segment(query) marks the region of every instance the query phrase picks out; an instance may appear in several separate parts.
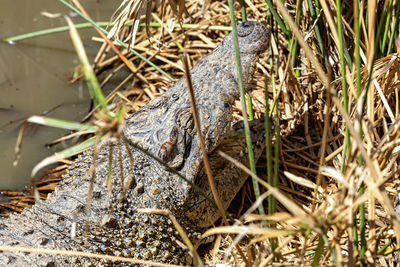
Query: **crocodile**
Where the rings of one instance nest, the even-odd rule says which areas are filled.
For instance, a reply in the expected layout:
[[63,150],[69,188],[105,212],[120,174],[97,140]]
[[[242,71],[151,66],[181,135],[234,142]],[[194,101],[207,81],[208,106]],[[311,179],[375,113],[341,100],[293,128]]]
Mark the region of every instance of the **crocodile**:
[[[99,145],[95,166],[91,209],[87,207],[88,192],[91,182],[90,170],[93,163],[93,150],[82,153],[68,168],[59,187],[45,200],[40,201],[20,214],[12,214],[0,222],[0,245],[90,252],[172,264],[191,264],[193,258],[168,216],[157,214],[142,214],[139,209],[146,208],[167,210],[173,214],[192,240],[199,240],[201,232],[215,223],[220,216],[218,210],[196,190],[196,185],[211,199],[212,194],[203,165],[199,140],[194,124],[187,88],[186,79],[182,78],[163,94],[154,99],[126,120],[122,133],[131,145],[125,146],[121,140],[104,142]],[[217,151],[221,150],[245,164],[248,156],[241,122],[233,124],[232,119],[234,101],[239,97],[238,82],[232,32],[209,54],[193,67],[191,75],[200,121],[202,134],[221,202],[226,209],[247,178],[246,174],[232,163],[220,157]],[[244,85],[248,90],[258,55],[268,48],[270,33],[263,23],[248,21],[237,26]],[[11,266],[64,266],[117,265],[108,261],[84,257],[35,253],[3,251],[0,255],[0,264]],[[262,120],[251,124],[254,149],[257,159],[263,150],[264,130]],[[191,185],[141,150],[137,146],[160,159],[184,176],[195,186]],[[111,168],[112,182],[108,184],[110,152],[114,163]],[[112,185],[111,198],[106,187]]]

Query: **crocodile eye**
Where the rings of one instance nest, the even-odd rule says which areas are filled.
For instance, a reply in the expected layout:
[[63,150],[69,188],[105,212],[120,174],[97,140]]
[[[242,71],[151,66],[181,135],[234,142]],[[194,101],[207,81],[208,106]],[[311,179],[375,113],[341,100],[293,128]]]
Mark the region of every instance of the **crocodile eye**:
[[242,23],[238,26],[237,31],[238,36],[243,37],[248,36],[253,31],[254,27],[254,23],[252,22],[247,21]]
[[224,108],[229,109],[230,107],[230,106],[229,102],[225,101],[227,102],[224,102]]

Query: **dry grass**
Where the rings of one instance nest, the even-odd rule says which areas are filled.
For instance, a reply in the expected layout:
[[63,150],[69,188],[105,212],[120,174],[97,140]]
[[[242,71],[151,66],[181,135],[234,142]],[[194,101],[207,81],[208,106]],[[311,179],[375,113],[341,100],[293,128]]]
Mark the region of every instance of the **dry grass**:
[[[238,265],[241,261],[232,245],[239,243],[249,259],[255,265],[267,266],[272,265],[368,265],[395,266],[396,254],[390,253],[392,239],[398,234],[397,217],[393,208],[397,194],[398,154],[397,150],[398,106],[398,59],[396,54],[371,61],[371,34],[367,35],[368,29],[362,23],[361,49],[367,56],[366,66],[373,66],[374,87],[368,92],[367,111],[360,116],[361,102],[357,102],[357,88],[355,72],[347,69],[348,107],[348,117],[344,115],[339,45],[340,41],[336,27],[336,9],[331,8],[329,16],[320,15],[320,22],[327,30],[322,33],[326,57],[331,64],[326,65],[314,31],[315,23],[309,15],[309,7],[303,3],[299,23],[305,44],[312,50],[313,58],[299,50],[296,68],[291,64],[290,42],[283,33],[275,28],[276,39],[272,46],[275,52],[273,68],[275,74],[276,86],[268,86],[272,105],[273,88],[280,92],[277,104],[279,112],[282,140],[280,147],[279,191],[263,190],[278,199],[278,214],[265,216],[245,215],[237,222],[237,226],[210,229],[209,235],[221,233],[206,256],[210,263],[227,262]],[[205,6],[189,1],[186,6],[191,18],[183,18],[183,23],[190,22],[193,26],[183,31],[178,26],[171,32],[149,27],[152,34],[159,42],[149,42],[144,31],[138,31],[135,48],[156,60],[158,66],[177,77],[183,75],[179,60],[182,52],[188,52],[195,61],[205,55],[219,42],[223,32],[215,28],[211,30],[199,26],[206,25],[229,25],[229,11],[224,2],[214,2]],[[152,68],[144,67],[129,82],[123,98],[133,112],[153,97],[161,94],[170,82],[158,75]],[[268,59],[264,57],[260,60],[252,94],[256,117],[264,116],[264,79],[271,81],[271,70]],[[342,14],[344,25],[343,36],[350,55],[354,62],[353,6],[349,2]],[[246,185],[231,207],[230,212],[245,211],[252,207],[254,199],[251,187]],[[246,1],[248,20],[264,21],[267,13],[265,1]],[[351,143],[350,154],[343,165],[346,124],[350,129]],[[360,203],[366,206],[366,233],[360,233]],[[295,3],[288,3],[286,7],[293,18],[297,12]],[[366,86],[369,71],[365,67],[362,71],[362,87]],[[277,238],[277,247],[272,255],[270,243],[271,238]],[[161,21],[161,14],[151,13],[153,21]],[[366,239],[365,253],[361,251],[360,239]],[[384,5],[380,2],[375,14],[382,14]],[[358,121],[365,131],[361,139],[357,135],[360,127]],[[263,177],[265,162],[261,160],[259,172]],[[222,233],[238,234],[234,241]],[[359,151],[364,153],[364,165],[359,160]],[[365,184],[365,192],[362,196],[359,191],[361,184]],[[236,105],[237,117],[240,120],[240,105]],[[116,57],[112,62],[116,68],[120,62]],[[327,14],[329,3],[322,2]],[[315,258],[316,253],[321,253],[319,263]],[[374,15],[364,13],[372,22]],[[173,14],[167,7],[164,14]],[[315,69],[317,61],[321,70]],[[353,226],[358,229],[355,236]],[[103,67],[101,59],[97,64]],[[265,227],[265,220],[271,227]],[[381,250],[388,243],[388,248]],[[317,182],[319,173],[321,181]]]
[[[278,200],[277,213],[264,216],[255,214],[256,205],[250,183],[245,186],[229,208],[239,218],[232,227],[214,227],[205,235],[216,235],[216,240],[203,256],[211,264],[226,262],[243,265],[242,259],[237,253],[234,245],[239,243],[251,264],[263,266],[321,266],[397,266],[396,240],[400,237],[399,220],[394,208],[398,201],[399,183],[397,178],[399,173],[399,81],[400,60],[396,53],[385,57],[373,44],[377,33],[376,26],[385,9],[390,6],[388,2],[369,3],[369,14],[361,7],[361,49],[366,56],[361,73],[361,88],[367,88],[369,69],[373,71],[364,111],[362,101],[357,100],[358,96],[355,66],[351,71],[348,64],[340,65],[340,39],[338,35],[335,3],[320,1],[324,10],[317,24],[310,14],[309,2],[286,1],[286,7],[291,17],[301,14],[297,20],[304,43],[310,50],[310,56],[304,48],[295,53],[290,50],[291,42],[279,28],[274,25],[275,40],[271,43],[274,55],[272,68],[266,54],[258,63],[252,93],[255,117],[264,116],[264,89],[267,81],[271,105],[276,99],[281,131],[279,166],[279,191],[265,184],[262,197],[272,195]],[[230,25],[229,9],[225,1],[205,1],[204,5],[198,1],[185,1],[185,7],[190,16],[186,16],[179,1],[169,1],[163,11],[151,5],[151,0],[144,5],[147,29],[122,26],[137,18],[136,13],[128,14],[126,8],[133,5],[133,1],[125,1],[118,14],[124,14],[114,32],[123,40],[135,40],[133,48],[154,62],[157,66],[177,79],[184,75],[180,60],[183,53],[188,53],[194,63],[208,53],[221,41]],[[102,39],[93,39],[103,44],[93,66],[104,84],[112,84],[114,89],[108,97],[109,103],[116,106],[123,105],[127,106],[127,116],[136,111],[151,99],[163,93],[173,83],[123,48],[121,53],[134,63],[136,70],[132,73]],[[343,23],[343,39],[354,67],[355,57],[354,11],[352,2],[346,1],[341,15]],[[246,0],[248,20],[264,21],[268,13],[266,2],[259,0]],[[346,69],[347,111],[343,106],[343,65]],[[260,177],[265,180],[266,165],[264,156],[258,163]],[[322,51],[315,30],[318,25],[324,29],[321,33],[324,51]],[[346,151],[345,144],[346,126],[349,132],[351,146]],[[235,118],[241,119],[241,109],[238,101],[235,111]],[[365,205],[365,230],[359,230],[363,223],[362,204]],[[155,27],[150,22],[166,22],[163,28]],[[184,27],[168,22],[178,22],[177,14]],[[236,5],[237,17],[241,17],[240,6]],[[276,247],[271,246],[271,239],[276,239]],[[292,63],[294,57],[297,61],[295,68]],[[364,24],[366,16],[371,23]],[[359,136],[360,126],[364,133]],[[366,192],[359,193],[363,186]],[[235,234],[233,239],[227,233]],[[289,31],[296,32],[292,26]],[[373,60],[374,51],[377,61]]]

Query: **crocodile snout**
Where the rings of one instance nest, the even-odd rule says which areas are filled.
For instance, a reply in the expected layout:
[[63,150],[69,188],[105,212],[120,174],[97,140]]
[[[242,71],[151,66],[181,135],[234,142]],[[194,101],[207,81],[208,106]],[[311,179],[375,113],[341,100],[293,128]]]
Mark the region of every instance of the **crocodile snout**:
[[270,32],[267,27],[263,23],[252,21],[247,21],[238,25],[237,29],[239,45],[241,53],[257,54],[266,50],[269,44],[270,40]]
[[247,36],[252,33],[254,28],[255,22],[251,21],[247,21],[242,23],[237,27],[237,33],[239,37],[243,37]]

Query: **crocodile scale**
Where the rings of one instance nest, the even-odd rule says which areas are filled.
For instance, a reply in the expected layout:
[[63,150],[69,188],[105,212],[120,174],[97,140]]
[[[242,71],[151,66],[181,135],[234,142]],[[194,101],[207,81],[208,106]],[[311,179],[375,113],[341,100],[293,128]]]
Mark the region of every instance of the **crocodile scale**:
[[[191,264],[192,258],[168,217],[161,215],[138,213],[138,208],[157,208],[171,211],[193,240],[197,238],[197,234],[213,224],[219,217],[218,211],[183,180],[150,157],[132,147],[133,165],[124,144],[112,144],[113,163],[112,176],[112,199],[107,192],[108,163],[110,144],[101,144],[96,164],[92,204],[88,213],[86,206],[90,180],[89,169],[93,162],[92,151],[84,153],[69,167],[59,188],[46,199],[25,210],[22,214],[14,214],[0,222],[0,245],[83,251],[127,257],[172,264]],[[221,201],[226,209],[247,178],[246,174],[231,163],[221,158],[216,151],[220,149],[245,164],[247,160],[246,146],[241,122],[232,126],[232,108],[239,95],[237,74],[232,34],[229,34],[215,50],[200,61],[191,71],[192,80],[205,144]],[[128,140],[160,158],[199,187],[212,199],[212,194],[203,168],[202,155],[192,116],[186,81],[184,77],[173,85],[167,92],[151,101],[127,120],[123,133]],[[269,30],[261,23],[248,21],[240,24],[237,29],[244,82],[247,89],[252,76],[255,62],[259,54],[265,51],[269,42]],[[19,266],[86,266],[103,264],[113,266],[118,264],[90,258],[47,254],[1,252],[0,265]],[[252,125],[253,142],[256,158],[260,156],[263,146],[263,122],[255,121]],[[125,198],[121,196],[122,183],[129,186]]]

